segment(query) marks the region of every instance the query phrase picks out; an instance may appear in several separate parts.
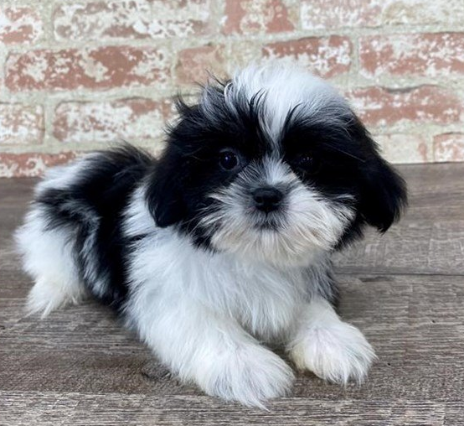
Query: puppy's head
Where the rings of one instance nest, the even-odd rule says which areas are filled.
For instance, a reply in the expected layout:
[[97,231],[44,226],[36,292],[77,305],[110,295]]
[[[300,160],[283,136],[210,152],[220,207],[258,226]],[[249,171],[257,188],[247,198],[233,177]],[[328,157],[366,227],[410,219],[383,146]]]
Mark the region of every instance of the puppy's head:
[[250,67],[239,73],[230,81],[208,86],[204,89],[199,103],[190,107],[179,101],[180,120],[169,131],[168,144],[151,179],[147,192],[147,202],[159,227],[174,226],[190,236],[195,244],[249,259],[289,265],[303,265],[322,252],[338,248],[360,236],[364,225],[369,224],[384,233],[399,216],[402,206],[407,202],[404,182],[380,156],[376,145],[365,128],[341,96],[324,81],[299,69],[270,66],[261,68]]

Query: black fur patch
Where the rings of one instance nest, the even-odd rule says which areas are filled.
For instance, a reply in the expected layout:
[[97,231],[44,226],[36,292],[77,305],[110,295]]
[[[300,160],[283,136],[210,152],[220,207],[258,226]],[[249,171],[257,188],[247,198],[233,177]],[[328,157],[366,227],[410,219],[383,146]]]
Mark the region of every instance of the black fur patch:
[[[122,212],[129,202],[129,198],[135,187],[154,165],[154,161],[147,153],[127,145],[120,148],[96,154],[88,163],[88,168],[79,172],[72,184],[62,189],[48,189],[37,198],[36,203],[46,210],[50,228],[65,227],[70,231],[73,239],[80,276],[90,291],[104,303],[120,308],[127,293],[127,252],[130,248],[130,242],[122,235]],[[97,279],[106,283],[103,295],[96,294],[94,287],[96,282],[89,282],[87,271],[96,267]],[[84,250],[92,250],[91,266],[85,261]],[[91,237],[93,243],[84,247]]]
[[212,200],[206,196],[212,192],[232,182],[241,169],[229,172],[219,167],[219,157],[222,150],[226,148],[238,153],[243,168],[251,161],[262,157],[266,153],[270,151],[270,147],[260,123],[262,123],[262,111],[259,95],[248,102],[244,97],[233,110],[226,105],[222,87],[208,87],[208,107],[201,105],[188,106],[181,100],[177,101],[180,119],[176,126],[169,129],[167,146],[160,159],[158,167],[153,170],[146,196],[149,207],[157,223],[161,227],[175,225],[184,232],[190,234],[196,244],[211,249],[208,233],[199,224],[204,208],[214,208]]

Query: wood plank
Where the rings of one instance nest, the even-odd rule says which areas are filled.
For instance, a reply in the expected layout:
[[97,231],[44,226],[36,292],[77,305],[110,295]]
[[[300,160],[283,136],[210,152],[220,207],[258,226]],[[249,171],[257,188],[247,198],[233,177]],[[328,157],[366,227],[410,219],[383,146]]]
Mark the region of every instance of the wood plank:
[[419,165],[398,167],[408,184],[410,205],[403,219],[382,236],[370,229],[366,234],[366,238],[349,249],[335,257],[339,272],[357,274],[361,273],[398,274],[441,274],[464,275],[464,164],[435,164],[427,166]]
[[269,403],[269,412],[224,403],[213,398],[202,396],[157,396],[134,394],[130,395],[112,394],[90,394],[68,393],[64,394],[24,392],[0,392],[0,425],[17,426],[30,426],[39,425],[46,426],[71,425],[75,426],[110,425],[122,424],[127,425],[180,425],[191,426],[226,425],[255,425],[322,426],[326,425],[337,426],[395,426],[434,426],[453,425],[454,423],[444,421],[446,415],[454,415],[456,409],[462,409],[463,404],[458,402],[450,403],[433,401],[375,400],[352,400],[328,401],[319,399],[283,398]]
[[[461,399],[464,386],[464,281],[463,277],[441,276],[375,276],[342,276],[342,316],[362,330],[376,349],[379,359],[372,370],[368,380],[363,386],[349,385],[346,389],[324,383],[311,374],[299,375],[294,391],[295,396],[310,398],[314,395],[322,399],[336,400],[341,399],[399,398],[419,400],[426,399]],[[109,310],[90,302],[53,313],[43,322],[34,317],[24,317],[21,309],[24,301],[19,298],[0,299],[0,323],[5,326],[0,331],[0,389],[14,391],[88,392],[93,393],[105,392],[144,393],[151,395],[180,394],[201,395],[194,386],[183,386],[171,378],[150,353],[133,335],[119,325]]]
[[401,222],[390,229],[385,235],[381,236],[370,230],[366,233],[366,238],[349,249],[334,256],[335,264],[338,272],[354,274],[372,273],[385,274],[439,274],[464,275],[464,220],[452,220],[446,221],[438,217],[433,220],[413,220],[406,218]]

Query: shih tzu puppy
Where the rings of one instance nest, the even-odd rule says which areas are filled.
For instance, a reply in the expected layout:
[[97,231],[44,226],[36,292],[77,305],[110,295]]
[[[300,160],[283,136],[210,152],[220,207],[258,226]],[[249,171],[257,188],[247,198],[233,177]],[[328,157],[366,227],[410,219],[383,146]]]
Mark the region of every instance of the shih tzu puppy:
[[269,345],[282,345],[297,368],[310,370],[322,379],[342,384],[363,379],[376,355],[360,330],[341,320],[335,309],[338,293],[332,270],[331,254],[360,237],[366,224],[385,232],[398,218],[406,200],[405,183],[380,155],[373,139],[347,103],[328,83],[298,68],[275,65],[246,68],[229,81],[211,83],[204,88],[197,105],[178,102],[179,120],[168,129],[167,145],[158,161],[139,149],[127,145],[117,149],[91,154],[68,166],[52,169],[37,187],[32,207],[16,236],[26,270],[36,281],[28,300],[29,311],[45,314],[67,303],[77,303],[88,293],[103,303],[110,305],[153,351],[159,359],[184,381],[196,383],[207,394],[262,407],[266,400],[287,394],[295,377],[288,363],[269,349]]

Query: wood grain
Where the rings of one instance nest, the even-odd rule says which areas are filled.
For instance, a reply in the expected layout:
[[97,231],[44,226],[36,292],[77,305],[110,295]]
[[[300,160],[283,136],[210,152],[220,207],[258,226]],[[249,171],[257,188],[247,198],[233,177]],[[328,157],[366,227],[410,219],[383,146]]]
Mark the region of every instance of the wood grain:
[[464,275],[464,167],[459,164],[435,164],[428,166],[420,165],[400,167],[400,170],[408,185],[409,193],[409,207],[401,221],[382,236],[370,228],[366,234],[366,238],[349,249],[336,256],[336,263],[339,271],[346,273],[420,274],[449,274]]
[[442,426],[444,419],[449,413],[453,416],[455,407],[452,403],[429,401],[381,400],[352,400],[330,401],[318,399],[294,398],[282,398],[269,404],[269,412],[246,408],[233,404],[225,404],[213,398],[202,396],[156,396],[137,394],[127,395],[123,398],[120,394],[95,394],[20,392],[0,393],[3,402],[0,406],[0,425],[50,426],[67,425],[79,426],[108,425],[183,425],[187,426],[230,425],[318,426],[323,425],[352,426],[383,426],[387,425],[410,426]]
[[23,316],[24,299],[32,283],[20,270],[18,259],[11,249],[11,233],[20,222],[32,193],[33,180],[18,179],[0,182],[0,425],[227,425],[267,424],[272,425],[464,425],[464,165],[402,166],[410,188],[410,207],[403,221],[382,237],[370,232],[365,240],[337,257],[337,265],[342,291],[341,315],[361,329],[376,349],[378,357],[367,382],[361,386],[351,384],[344,388],[324,383],[312,374],[299,374],[292,397],[272,401],[267,412],[225,403],[203,395],[193,386],[182,385],[159,364],[147,348],[119,324],[110,311],[91,301],[53,313],[46,320]]

